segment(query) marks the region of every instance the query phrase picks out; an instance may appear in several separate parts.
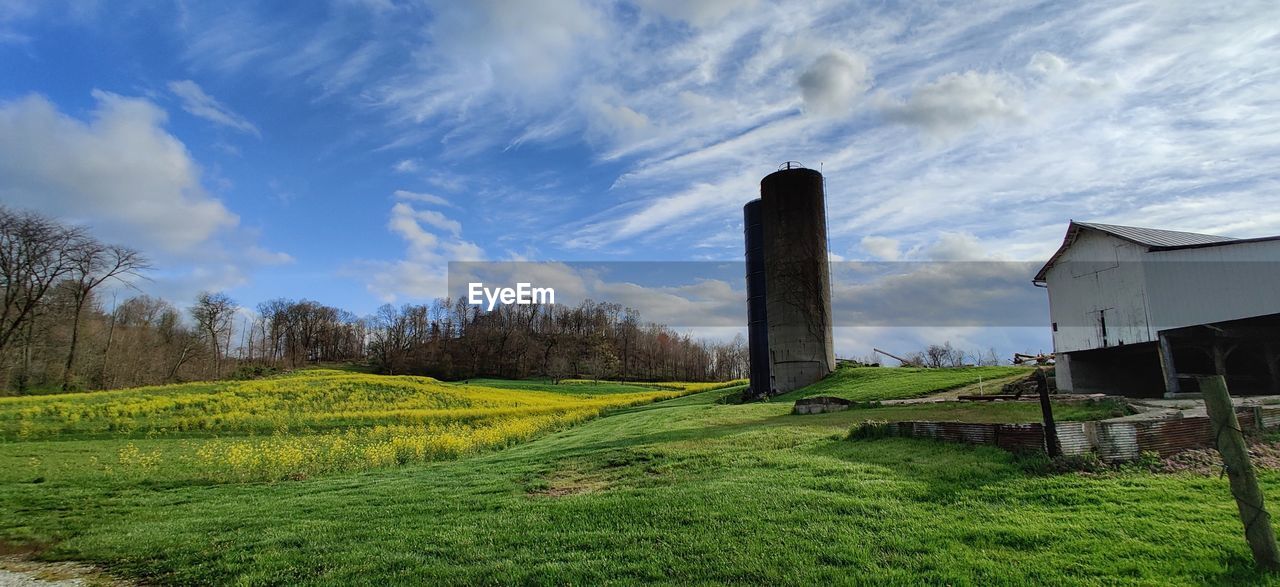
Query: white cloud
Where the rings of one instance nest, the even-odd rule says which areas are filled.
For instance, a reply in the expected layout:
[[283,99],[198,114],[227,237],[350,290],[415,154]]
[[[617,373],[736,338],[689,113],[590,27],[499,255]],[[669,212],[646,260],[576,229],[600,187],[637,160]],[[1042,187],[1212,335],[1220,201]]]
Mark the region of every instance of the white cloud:
[[461,224],[457,221],[451,219],[439,212],[431,210],[415,210],[406,203],[396,203],[393,208],[393,217],[402,216],[410,218],[416,223],[421,223],[447,232],[455,238],[461,236]]
[[247,259],[256,264],[268,266],[275,266],[292,264],[296,261],[294,257],[288,253],[277,251],[272,251],[259,245],[250,245],[245,251],[245,255]]
[[1064,98],[1092,98],[1118,88],[1119,82],[1114,79],[1100,79],[1082,74],[1066,59],[1056,54],[1044,51],[1038,51],[1032,57],[1027,66],[1028,71],[1040,78],[1043,87],[1039,88],[1040,92],[1053,101],[1059,102]]
[[405,201],[410,201],[443,206],[452,206],[452,204],[445,198],[432,194],[408,191],[406,190],[396,190],[393,194],[395,198]]
[[632,140],[642,137],[652,126],[648,117],[623,104],[620,96],[615,92],[595,88],[582,95],[583,107],[587,117],[587,137],[609,142]]
[[14,102],[0,103],[0,149],[0,193],[7,204],[30,208],[74,221],[92,223],[95,233],[107,239],[129,243],[146,250],[185,251],[211,240],[220,230],[236,226],[239,219],[200,186],[200,169],[181,141],[165,130],[166,113],[151,102],[95,90],[96,106],[87,122],[65,115],[42,96],[32,95]]
[[623,281],[594,281],[588,295],[598,301],[606,301],[637,310],[644,320],[667,325],[675,328],[700,327],[735,327],[745,324],[745,291],[740,283],[736,288],[723,280],[703,279],[691,283],[666,286],[645,286]]
[[639,0],[638,4],[644,9],[652,11],[664,17],[686,22],[694,26],[703,27],[720,22],[732,13],[741,11],[754,9],[758,3],[757,0]]
[[610,214],[599,220],[589,219],[584,227],[575,231],[566,242],[567,246],[591,248],[626,239],[653,240],[670,229],[705,221],[696,213],[711,206],[743,199],[741,194],[750,194],[755,181],[741,177],[714,184],[698,184],[681,193],[656,199],[637,210],[621,214]]
[[239,218],[203,187],[201,169],[181,141],[165,129],[166,113],[150,101],[95,91],[96,106],[85,121],[63,114],[45,98],[34,95],[0,105],[0,169],[0,200],[8,205],[35,210],[69,223],[85,225],[98,239],[135,247],[150,259],[155,268],[147,273],[148,279],[133,284],[147,292],[184,305],[199,291],[231,289],[249,283],[257,269],[295,263],[293,256],[260,245],[261,229],[241,226]]
[[918,126],[938,135],[952,135],[983,123],[1018,120],[1023,117],[1020,91],[1002,74],[971,71],[947,74],[914,90],[909,98],[902,100],[887,100],[882,106],[882,110],[890,120]]
[[261,133],[256,126],[205,92],[198,84],[190,80],[173,81],[168,84],[170,91],[180,98],[184,110],[195,116],[238,131],[260,137]]
[[393,170],[400,173],[413,173],[419,171],[421,168],[419,161],[415,159],[402,159],[393,165]]
[[416,210],[404,203],[398,203],[393,206],[391,217],[388,223],[388,228],[407,242],[410,248],[411,256],[418,258],[430,258],[436,251],[439,241],[438,236],[422,227],[418,220]]
[[896,261],[901,257],[900,240],[882,236],[870,235],[861,239],[860,243],[861,247],[876,258],[886,261]]
[[919,257],[931,261],[973,261],[993,258],[975,235],[965,232],[945,231],[938,234],[937,238],[931,243],[913,252]]
[[505,2],[501,0],[481,0],[473,2],[448,2],[436,6],[428,31],[431,47],[430,58],[412,61],[416,74],[391,78],[371,88],[370,94],[378,104],[393,108],[409,121],[424,122],[444,113],[470,110],[484,105],[505,104],[509,107],[536,104],[546,107],[559,102],[558,90],[562,89],[568,76],[585,65],[584,56],[591,56],[597,42],[605,38],[607,21],[595,6],[578,0],[548,0],[540,2]]
[[1068,68],[1066,61],[1061,57],[1052,53],[1043,51],[1038,51],[1032,57],[1028,65],[1028,69],[1041,75],[1046,76],[1055,76],[1065,72]]
[[344,271],[364,280],[368,291],[387,303],[403,297],[420,298],[442,297],[447,295],[447,264],[452,261],[478,261],[484,259],[485,253],[479,245],[462,239],[462,224],[438,211],[417,209],[406,201],[393,204],[387,226],[390,231],[404,240],[407,246],[404,259],[393,261],[361,261]]
[[869,83],[868,66],[863,58],[840,51],[833,51],[820,56],[797,79],[807,109],[818,114],[832,116],[849,114],[853,104],[865,91]]
[[1031,279],[1039,263],[990,261],[979,261],[965,255],[961,258],[939,258],[931,260],[899,262],[841,263],[832,266],[832,306],[835,325],[911,327],[930,326],[1031,327],[1046,322],[1047,307],[1043,290],[1032,286]]

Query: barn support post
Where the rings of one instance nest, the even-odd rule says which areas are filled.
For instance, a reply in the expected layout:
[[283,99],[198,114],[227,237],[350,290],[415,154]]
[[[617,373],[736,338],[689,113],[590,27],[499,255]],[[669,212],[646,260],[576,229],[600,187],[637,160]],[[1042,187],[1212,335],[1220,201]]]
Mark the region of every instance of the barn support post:
[[1280,569],[1280,550],[1277,545],[1269,514],[1265,508],[1263,495],[1249,457],[1247,446],[1223,376],[1198,377],[1199,387],[1202,392],[1218,450],[1223,458],[1225,471],[1229,479],[1231,491],[1237,503],[1239,514],[1244,525],[1245,538],[1251,550],[1256,564],[1270,570]]
[[1225,377],[1226,373],[1226,353],[1221,344],[1215,342],[1212,347],[1211,352],[1214,364],[1215,374],[1221,376]]
[[1214,362],[1215,374],[1225,377],[1227,376],[1227,360],[1231,354],[1239,346],[1234,344],[1228,345],[1222,342],[1214,342],[1212,349],[1212,354]]
[[1161,332],[1158,335],[1159,346],[1158,344],[1160,365],[1164,379],[1165,387],[1165,397],[1171,397],[1180,392],[1176,366],[1174,359],[1171,342],[1165,333]]
[[1275,343],[1267,343],[1265,346],[1265,353],[1264,358],[1267,364],[1270,379],[1269,384],[1270,393],[1274,395],[1280,395],[1280,356],[1277,352],[1279,349]]

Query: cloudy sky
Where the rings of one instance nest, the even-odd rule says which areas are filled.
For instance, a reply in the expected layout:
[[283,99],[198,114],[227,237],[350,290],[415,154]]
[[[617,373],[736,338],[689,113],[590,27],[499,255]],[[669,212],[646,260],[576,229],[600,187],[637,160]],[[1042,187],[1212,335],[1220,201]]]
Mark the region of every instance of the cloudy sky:
[[[0,0],[0,201],[92,226],[97,234],[147,251],[159,267],[145,288],[180,302],[202,289],[223,289],[246,305],[277,296],[306,297],[367,314],[381,303],[419,300],[441,293],[449,260],[734,261],[741,259],[741,205],[756,195],[760,178],[790,159],[826,174],[833,259],[880,261],[1043,260],[1057,247],[1069,218],[1249,237],[1280,233],[1280,2],[1125,2],[768,2],[764,0],[470,1],[333,0],[279,5],[255,2],[79,2]],[[702,295],[738,296],[742,284],[703,284]],[[1003,345],[1047,345],[1047,333],[1038,331]],[[848,336],[843,351],[860,353],[866,339]]]

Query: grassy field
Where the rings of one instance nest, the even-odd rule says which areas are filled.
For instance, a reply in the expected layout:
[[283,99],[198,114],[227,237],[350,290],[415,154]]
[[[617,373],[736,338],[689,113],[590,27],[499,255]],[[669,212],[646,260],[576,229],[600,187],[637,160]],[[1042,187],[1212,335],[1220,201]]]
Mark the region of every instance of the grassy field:
[[[849,427],[868,419],[935,419],[945,407],[953,419],[1036,418],[1022,403],[964,407],[923,405],[870,407],[813,416],[792,416],[785,401],[732,406],[718,400],[741,390],[733,387],[624,408],[508,447],[441,461],[329,474],[298,481],[252,482],[197,481],[168,460],[147,471],[112,476],[72,468],[55,475],[27,463],[81,462],[90,454],[112,455],[121,443],[148,443],[144,437],[36,435],[0,443],[0,536],[11,545],[39,546],[41,558],[96,561],[123,575],[160,583],[309,584],[491,583],[584,584],[619,582],[817,584],[1280,584],[1274,577],[1253,572],[1225,479],[1187,474],[1158,475],[1131,469],[1102,474],[1036,474],[1028,462],[999,450],[905,439],[845,440]],[[1264,470],[1261,481],[1269,492],[1280,487],[1280,474]],[[619,389],[602,390],[601,398],[618,398]]]
[[157,477],[194,473],[211,480],[252,480],[297,479],[328,473],[447,459],[507,446],[595,417],[606,410],[677,397],[715,386],[706,384],[671,384],[650,388],[632,386],[597,394],[582,393],[587,385],[564,385],[578,394],[551,393],[527,388],[504,389],[468,384],[444,383],[430,378],[381,376],[332,370],[310,370],[262,380],[171,385],[105,392],[0,398],[0,439],[11,441],[54,441],[53,447],[74,446],[66,442],[81,442],[73,452],[87,454],[86,460],[32,456],[27,468],[43,479],[57,478],[71,470],[111,475]]
[[821,381],[802,389],[776,397],[773,401],[792,401],[805,397],[820,396],[832,396],[857,401],[907,399],[1019,374],[1030,374],[1032,370],[1022,367],[975,367],[936,369],[911,368],[845,367],[841,366],[835,373]]

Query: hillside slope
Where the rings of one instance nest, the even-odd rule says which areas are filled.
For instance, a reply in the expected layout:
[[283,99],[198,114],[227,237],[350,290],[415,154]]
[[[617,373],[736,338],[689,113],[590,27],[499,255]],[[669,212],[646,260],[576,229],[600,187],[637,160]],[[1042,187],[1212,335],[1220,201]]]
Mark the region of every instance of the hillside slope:
[[[786,404],[724,405],[716,402],[730,388],[628,409],[503,450],[460,459],[291,482],[207,485],[99,478],[39,483],[7,471],[0,486],[0,536],[14,542],[54,544],[43,556],[100,562],[121,573],[159,583],[322,584],[545,584],[622,582],[817,584],[1175,584],[1274,583],[1274,578],[1253,573],[1226,481],[1215,476],[1159,475],[1135,471],[1105,474],[1031,475],[1014,456],[997,450],[902,439],[844,441],[849,425],[890,409],[905,419],[928,405],[856,410],[818,416],[790,416]],[[6,452],[5,471],[53,443],[34,443]],[[1264,488],[1280,490],[1280,475],[1262,471]]]
[[47,459],[36,451],[29,468],[40,478],[135,475],[151,479],[196,477],[212,481],[294,479],[336,472],[448,459],[523,442],[548,431],[579,423],[612,409],[678,397],[706,389],[717,384],[667,384],[591,393],[597,386],[586,384],[571,386],[573,394],[524,388],[508,389],[442,382],[426,377],[383,376],[328,370],[308,370],[262,380],[189,383],[101,392],[0,398],[0,439],[25,445],[46,440],[59,456]]
[[855,401],[876,401],[913,398],[991,380],[1029,372],[1028,368],[1005,366],[927,369],[903,367],[892,368],[882,367],[841,367],[824,379],[801,389],[775,397],[770,401],[787,401],[816,396],[832,396]]

